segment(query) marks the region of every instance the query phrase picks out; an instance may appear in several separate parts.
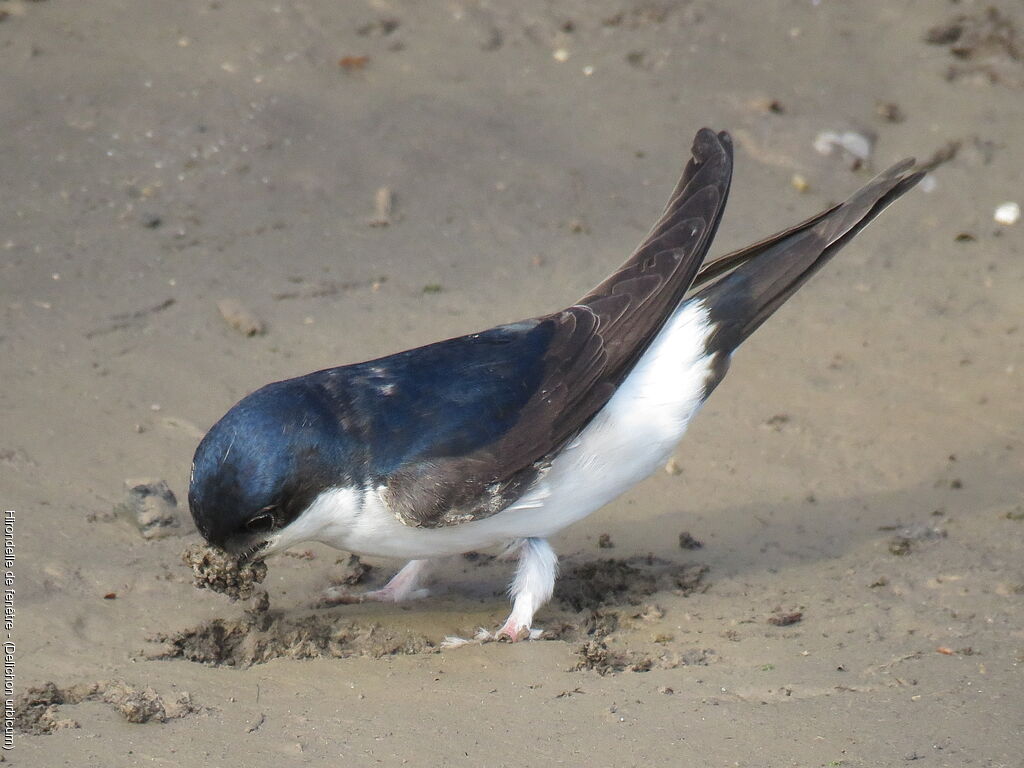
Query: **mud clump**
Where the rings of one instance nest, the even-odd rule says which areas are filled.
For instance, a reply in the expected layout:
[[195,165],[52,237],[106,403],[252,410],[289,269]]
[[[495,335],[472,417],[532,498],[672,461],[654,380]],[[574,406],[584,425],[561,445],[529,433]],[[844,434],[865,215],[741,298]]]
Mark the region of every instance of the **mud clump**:
[[193,569],[193,585],[199,589],[206,589],[227,595],[232,601],[251,598],[258,584],[265,579],[267,572],[267,565],[261,561],[242,563],[237,557],[215,549],[198,545],[192,545],[183,553],[182,560]]
[[159,479],[125,480],[126,497],[124,502],[115,508],[115,513],[130,521],[139,531],[143,538],[151,540],[181,533],[183,528],[176,497],[164,481]]
[[156,635],[151,640],[163,645],[162,649],[147,656],[156,659],[180,659],[218,666],[237,666],[246,667],[280,658],[298,659],[367,657],[378,658],[388,656],[437,652],[436,645],[424,636],[413,633],[388,630],[377,624],[363,624],[334,616],[313,614],[304,617],[288,618],[268,612],[266,601],[262,602],[239,619],[215,619],[177,633]]
[[636,672],[648,672],[658,664],[658,660],[651,656],[640,652],[621,651],[610,649],[606,641],[602,638],[594,638],[582,644],[577,651],[579,661],[572,670],[579,671],[587,670],[596,672],[601,676],[625,671]]
[[34,735],[47,734],[63,728],[78,728],[79,724],[75,720],[59,717],[58,706],[66,703],[64,692],[52,682],[48,682],[41,686],[29,688],[22,693],[15,705],[15,727],[22,732]]
[[578,645],[576,649],[578,661],[571,671],[593,671],[602,676],[624,672],[647,672],[653,669],[673,669],[683,666],[707,666],[715,657],[715,652],[711,649],[692,648],[679,651],[664,649],[640,651],[636,650],[615,648],[610,637],[599,632],[594,636]]
[[686,550],[695,550],[700,549],[704,546],[702,542],[694,537],[688,531],[684,531],[679,534],[678,541],[680,548]]
[[85,701],[102,701],[110,705],[130,723],[165,722],[197,711],[186,691],[170,702],[151,688],[137,688],[122,681],[100,681],[61,688],[51,681],[36,687],[29,687],[19,698],[15,706],[15,725],[22,732],[33,735],[48,734],[60,729],[81,727],[77,721],[61,716],[60,707],[79,704]]
[[118,681],[106,685],[100,697],[104,702],[111,705],[128,721],[133,723],[162,722],[182,717],[196,710],[187,692],[180,694],[173,702],[168,702],[152,688],[139,689]]
[[687,595],[704,588],[702,582],[707,566],[693,564],[681,565],[650,556],[625,559],[606,559],[591,561],[572,567],[559,578],[554,591],[554,599],[563,606],[575,611],[592,610],[613,605],[639,605],[644,598],[661,591],[669,591],[675,594]]
[[794,625],[802,621],[804,616],[803,611],[797,611],[785,612],[780,609],[766,619],[767,623],[774,626],[782,627]]
[[357,555],[353,554],[348,555],[337,559],[329,575],[330,584],[341,586],[354,586],[363,582],[372,568],[369,564],[363,563]]

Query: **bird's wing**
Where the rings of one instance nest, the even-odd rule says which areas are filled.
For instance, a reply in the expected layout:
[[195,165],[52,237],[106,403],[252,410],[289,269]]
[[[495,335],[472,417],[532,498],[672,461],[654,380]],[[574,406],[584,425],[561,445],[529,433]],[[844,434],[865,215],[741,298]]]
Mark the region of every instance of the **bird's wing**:
[[364,384],[346,381],[347,392],[379,393],[379,401],[355,412],[378,414],[364,437],[375,456],[368,463],[383,480],[385,501],[405,524],[434,528],[483,517],[500,511],[523,492],[562,445],[578,434],[607,402],[687,292],[702,263],[724,209],[732,173],[732,146],[728,134],[702,129],[694,140],[692,155],[661,219],[621,268],[573,306],[553,314],[350,367],[350,375],[365,378]]

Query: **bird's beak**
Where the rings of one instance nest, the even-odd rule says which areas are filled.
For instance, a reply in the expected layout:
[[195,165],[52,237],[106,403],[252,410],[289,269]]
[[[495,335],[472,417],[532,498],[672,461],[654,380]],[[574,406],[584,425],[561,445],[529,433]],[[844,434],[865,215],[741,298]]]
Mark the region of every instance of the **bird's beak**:
[[236,556],[240,565],[259,560],[261,560],[269,554],[267,551],[271,544],[270,538],[265,540],[244,542],[229,542],[225,547],[226,551]]

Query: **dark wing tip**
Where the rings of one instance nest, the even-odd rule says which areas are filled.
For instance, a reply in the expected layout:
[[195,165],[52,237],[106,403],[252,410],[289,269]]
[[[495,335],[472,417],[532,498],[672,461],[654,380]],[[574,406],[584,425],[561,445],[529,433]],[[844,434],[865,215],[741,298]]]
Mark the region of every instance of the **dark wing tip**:
[[705,127],[698,130],[694,138],[691,149],[692,158],[691,163],[694,167],[699,167],[718,157],[732,159],[733,153],[733,147],[731,137],[726,131],[717,132],[709,128]]

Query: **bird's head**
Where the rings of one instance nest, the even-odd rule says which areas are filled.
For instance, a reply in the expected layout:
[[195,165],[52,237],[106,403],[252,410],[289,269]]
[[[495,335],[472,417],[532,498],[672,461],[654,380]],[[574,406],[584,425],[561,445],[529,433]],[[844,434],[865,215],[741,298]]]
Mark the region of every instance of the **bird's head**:
[[194,454],[188,501],[195,525],[209,544],[245,558],[260,557],[314,537],[297,522],[320,494],[328,488],[350,486],[354,480],[346,471],[351,467],[350,444],[316,391],[289,381],[269,385],[243,399],[209,430]]

